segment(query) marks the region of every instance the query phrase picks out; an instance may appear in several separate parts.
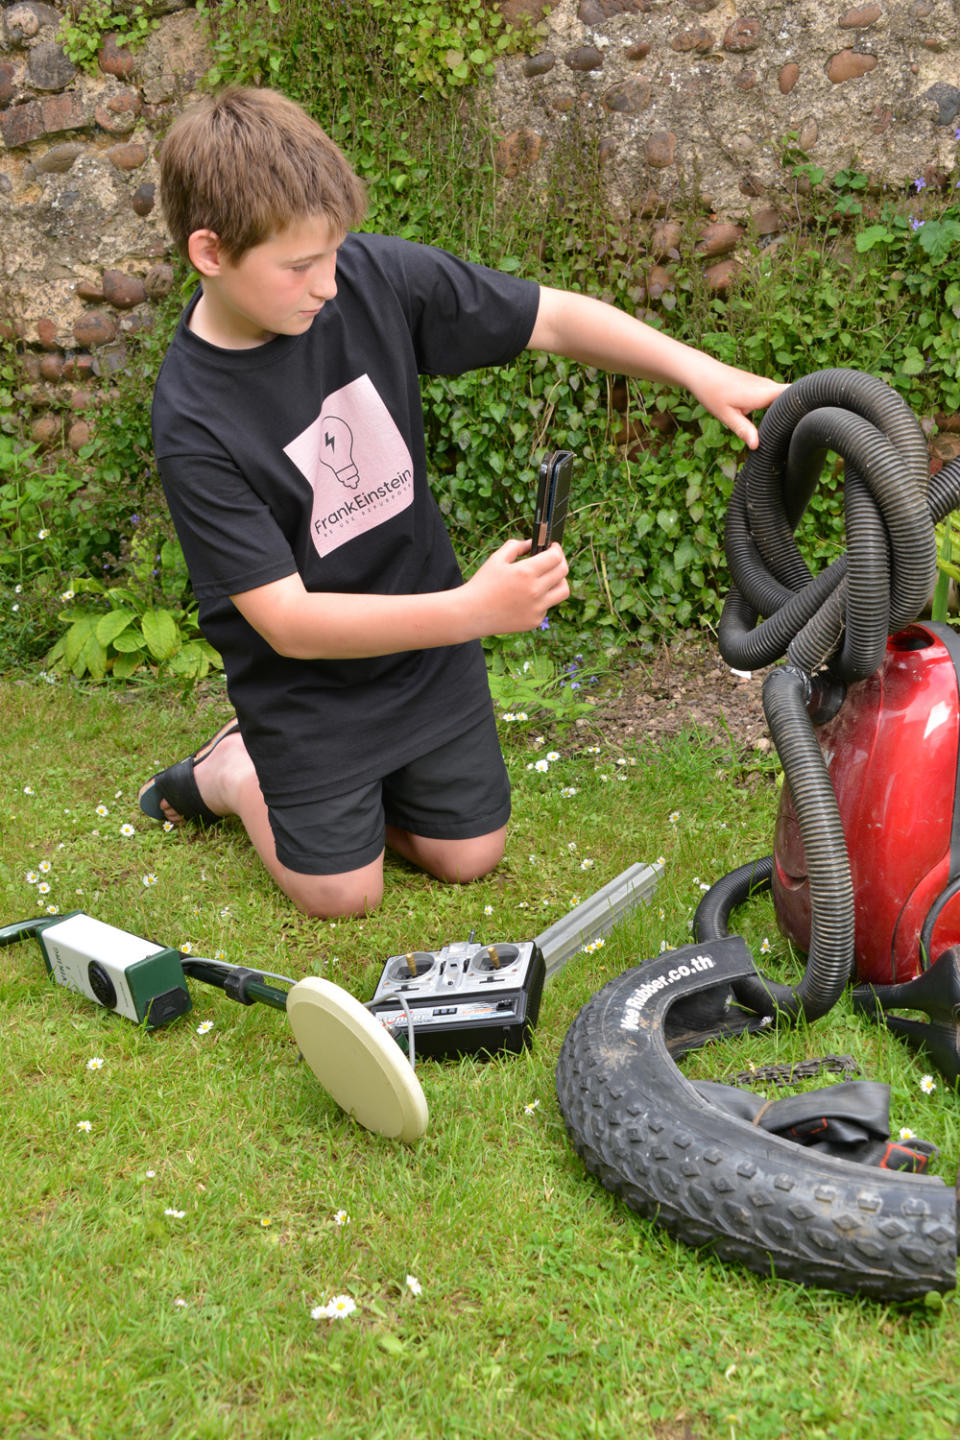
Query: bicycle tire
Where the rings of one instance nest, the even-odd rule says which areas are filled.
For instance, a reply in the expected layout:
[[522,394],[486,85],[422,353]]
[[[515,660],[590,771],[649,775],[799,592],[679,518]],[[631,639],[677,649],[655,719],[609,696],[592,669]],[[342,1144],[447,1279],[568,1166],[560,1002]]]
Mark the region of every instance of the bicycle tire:
[[[937,1177],[878,1169],[816,1153],[715,1108],[697,1091],[676,1066],[668,1039],[668,1013],[678,1000],[728,989],[736,979],[757,974],[751,954],[741,936],[729,936],[673,950],[622,973],[594,996],[576,1016],[561,1047],[556,1074],[557,1096],[571,1143],[591,1174],[639,1215],[658,1224],[680,1241],[767,1276],[885,1301],[908,1301],[955,1288],[957,1251],[956,1192]],[[699,1043],[687,1029],[673,1045],[674,1054],[691,1050]]]

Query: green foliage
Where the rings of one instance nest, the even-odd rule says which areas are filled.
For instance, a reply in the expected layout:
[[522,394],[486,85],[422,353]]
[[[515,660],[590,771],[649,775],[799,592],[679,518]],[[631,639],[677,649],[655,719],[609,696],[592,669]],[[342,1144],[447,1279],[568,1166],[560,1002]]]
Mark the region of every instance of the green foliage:
[[220,657],[200,634],[195,609],[188,601],[188,576],[179,545],[169,538],[159,541],[146,527],[137,532],[130,546],[128,585],[108,585],[97,579],[81,578],[63,598],[73,600],[77,594],[95,597],[98,605],[66,608],[59,617],[68,627],[46,657],[51,670],[71,674],[76,678],[127,680],[146,669],[159,678],[175,678],[189,686],[206,677],[211,668],[222,668]]
[[89,512],[81,475],[62,466],[39,469],[36,447],[24,444],[0,432],[0,639],[0,650],[7,659],[23,664],[44,651],[56,629],[55,614],[70,562],[90,545]]
[[481,0],[369,0],[371,9],[393,38],[392,53],[408,73],[410,84],[445,98],[457,88],[494,74],[494,60],[517,49],[517,38],[506,25],[499,10]]
[[58,37],[69,59],[81,69],[95,71],[99,53],[107,36],[114,34],[122,45],[133,49],[143,43],[160,22],[149,14],[149,6],[141,4],[119,6],[108,0],[73,0],[59,27]]
[[281,13],[281,0],[197,0],[196,10],[207,22],[214,59],[205,77],[206,85],[214,90],[227,83],[250,85],[277,84],[282,68],[281,43],[278,38],[276,19]]
[[[542,633],[534,638],[520,636],[505,643],[488,642],[489,661],[488,672],[492,696],[503,720],[508,723],[542,722],[547,717],[558,722],[567,722],[591,714],[592,706],[585,697],[584,684],[597,684],[598,677],[595,673],[584,679],[583,656],[579,655],[561,665],[549,654],[547,637]],[[549,619],[541,628],[541,632],[549,632]]]

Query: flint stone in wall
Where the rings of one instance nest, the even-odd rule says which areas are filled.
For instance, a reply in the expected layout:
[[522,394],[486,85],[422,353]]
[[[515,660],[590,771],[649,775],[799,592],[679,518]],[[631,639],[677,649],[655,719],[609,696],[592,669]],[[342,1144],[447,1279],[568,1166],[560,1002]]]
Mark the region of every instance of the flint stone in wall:
[[133,196],[131,202],[134,212],[141,217],[145,217],[151,213],[156,202],[156,186],[152,183],[147,183],[138,187]]
[[67,88],[77,76],[77,67],[70,61],[62,47],[54,43],[42,43],[34,46],[28,53],[26,80],[30,86],[43,91],[58,92]]
[[108,35],[105,39],[98,56],[98,63],[103,72],[128,81],[138,67],[135,55],[121,44],[115,35]]
[[143,280],[119,270],[110,269],[104,272],[102,283],[104,298],[113,307],[120,310],[129,310],[148,299]]
[[860,29],[867,28],[873,25],[881,18],[883,8],[878,4],[869,4],[852,8],[845,13],[838,22],[840,29]]
[[960,113],[960,90],[954,85],[941,82],[931,87],[924,94],[922,98],[926,101],[932,102],[937,108],[936,123],[943,126],[952,125]]
[[633,115],[645,110],[651,102],[652,88],[648,81],[632,79],[609,91],[604,97],[603,105],[610,112]]
[[21,44],[36,37],[44,26],[59,27],[62,17],[61,13],[53,7],[33,0],[24,0],[24,2],[8,6],[3,13],[3,36],[12,44]]
[[757,49],[761,43],[761,21],[755,17],[738,17],[728,28],[723,37],[723,45],[725,50],[734,53],[743,53]]
[[604,61],[603,54],[594,45],[579,46],[565,56],[565,63],[571,70],[583,72],[597,71],[603,68]]
[[64,142],[53,146],[44,154],[29,162],[25,169],[31,178],[44,174],[64,174],[69,171],[76,159],[84,153],[85,145],[79,142]]
[[832,56],[827,65],[827,74],[832,83],[839,84],[861,77],[877,67],[878,60],[875,55],[855,51],[851,49],[846,49]]
[[7,106],[21,94],[21,85],[20,78],[22,74],[22,69],[9,61],[0,62],[0,107]]
[[556,56],[550,51],[543,51],[536,55],[528,57],[524,63],[524,73],[530,78],[547,73],[556,65]]

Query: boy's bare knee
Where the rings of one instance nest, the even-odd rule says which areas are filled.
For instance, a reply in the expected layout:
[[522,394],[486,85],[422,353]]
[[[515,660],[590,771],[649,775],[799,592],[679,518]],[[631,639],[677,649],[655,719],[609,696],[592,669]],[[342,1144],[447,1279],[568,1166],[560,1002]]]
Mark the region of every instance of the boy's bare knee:
[[505,846],[506,826],[482,836],[464,840],[449,840],[433,839],[402,832],[388,833],[388,842],[414,864],[446,883],[465,884],[480,879],[496,868],[503,856]]
[[371,913],[380,904],[383,894],[382,873],[372,875],[364,870],[340,875],[326,876],[290,875],[290,883],[283,887],[297,908],[310,918],[326,919],[347,918],[361,918]]

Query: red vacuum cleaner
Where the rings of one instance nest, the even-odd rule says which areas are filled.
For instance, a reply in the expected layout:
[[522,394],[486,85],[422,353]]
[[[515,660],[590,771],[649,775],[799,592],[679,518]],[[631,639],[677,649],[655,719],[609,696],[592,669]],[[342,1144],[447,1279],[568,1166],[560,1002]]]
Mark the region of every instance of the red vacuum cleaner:
[[[945,624],[918,623],[889,638],[883,663],[873,676],[852,686],[839,713],[816,732],[836,797],[850,859],[855,921],[856,977],[877,987],[904,983],[924,972],[944,951],[960,942],[960,793],[957,786],[960,755],[960,634]],[[780,931],[804,952],[810,947],[811,905],[802,838],[788,787],[784,787],[775,829],[772,888]]]
[[[854,1006],[926,1052],[949,1081],[960,1078],[960,633],[945,624],[917,621],[937,579],[934,525],[960,504],[960,462],[954,460],[930,480],[925,438],[912,412],[884,382],[856,371],[824,371],[796,383],[770,409],[760,448],[740,471],[727,518],[726,549],[734,581],[719,628],[720,653],[735,668],[758,669],[785,658],[764,683],[763,708],[786,775],[771,855],[720,880],[698,909],[694,932],[702,938],[725,935],[729,911],[757,888],[771,887],[778,923],[785,936],[807,955],[806,973],[797,988],[751,979],[735,987],[738,1001],[775,1019],[818,1018],[829,1010],[852,979]],[[814,578],[801,557],[794,535],[829,450],[844,457],[848,553]]]

